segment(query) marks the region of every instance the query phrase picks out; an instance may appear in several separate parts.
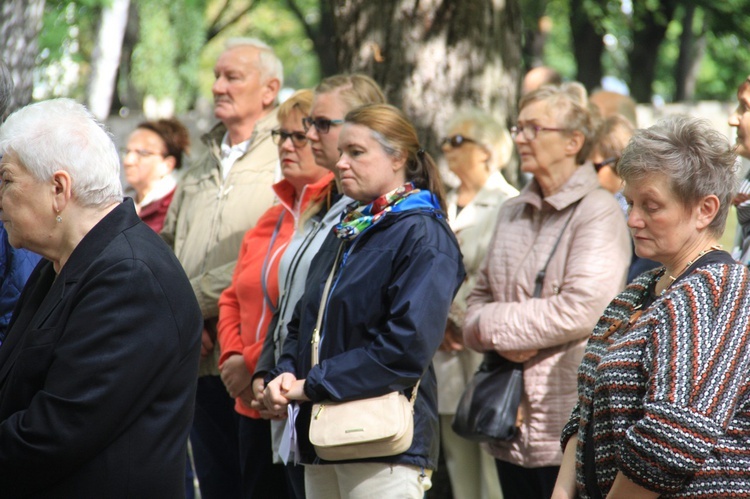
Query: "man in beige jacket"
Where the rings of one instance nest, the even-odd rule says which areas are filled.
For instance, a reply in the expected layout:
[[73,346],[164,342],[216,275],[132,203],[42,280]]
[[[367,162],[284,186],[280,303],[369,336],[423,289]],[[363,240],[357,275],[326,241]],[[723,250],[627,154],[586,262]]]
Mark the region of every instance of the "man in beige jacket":
[[278,153],[269,133],[277,125],[276,98],[283,81],[283,66],[270,47],[255,39],[232,39],[214,67],[215,79],[212,89],[214,97],[214,115],[221,121],[202,138],[208,150],[194,162],[181,181],[168,212],[161,235],[174,250],[190,279],[204,318],[203,345],[191,442],[203,499],[239,497],[240,475],[238,448],[238,421],[233,399],[229,397],[218,374],[218,346],[215,342],[219,295],[230,283],[244,234],[273,203],[274,195],[271,187],[278,172]]

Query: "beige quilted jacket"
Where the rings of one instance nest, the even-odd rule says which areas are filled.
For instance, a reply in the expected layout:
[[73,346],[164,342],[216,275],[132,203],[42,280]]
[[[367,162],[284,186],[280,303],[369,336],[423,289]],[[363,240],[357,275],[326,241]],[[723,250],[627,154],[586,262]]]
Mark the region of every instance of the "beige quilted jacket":
[[[547,198],[542,198],[537,181],[532,181],[517,197],[507,201],[501,209],[495,233],[474,289],[469,297],[464,333],[466,344],[477,351],[538,349],[539,353],[524,364],[524,393],[521,410],[522,424],[519,436],[509,442],[492,443],[488,450],[497,458],[524,467],[559,466],[562,456],[559,442],[561,431],[576,401],[576,372],[582,357],[586,340],[605,307],[624,286],[631,255],[629,235],[622,212],[612,195],[600,187],[593,167],[587,163],[580,167],[560,190]],[[548,266],[541,299],[532,298],[536,275],[543,267],[567,219],[572,213],[572,217]]]

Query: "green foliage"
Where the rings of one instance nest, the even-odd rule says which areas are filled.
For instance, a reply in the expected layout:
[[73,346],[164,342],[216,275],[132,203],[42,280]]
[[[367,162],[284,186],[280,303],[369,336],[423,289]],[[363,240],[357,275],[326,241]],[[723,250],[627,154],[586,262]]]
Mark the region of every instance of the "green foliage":
[[176,112],[182,112],[192,106],[196,92],[198,67],[197,60],[205,39],[203,23],[203,3],[199,0],[180,0],[166,3],[162,0],[137,0],[137,5],[140,16],[140,39],[133,52],[131,77],[135,87],[144,95],[150,95],[160,100],[170,98],[174,100]]
[[[110,0],[82,0],[77,2],[70,0],[47,0],[43,17],[43,27],[39,35],[39,55],[35,72],[36,85],[41,88],[43,97],[67,96],[81,99],[85,95],[86,77],[89,72],[89,63],[95,46],[97,23],[102,8],[110,4]],[[69,81],[71,71],[78,71],[78,80]]]
[[[594,23],[612,43],[607,45],[602,61],[604,73],[626,81],[629,72],[638,69],[628,67],[627,54],[639,40],[633,38],[634,29],[642,26],[646,15],[653,15],[658,22],[668,23],[666,38],[660,47],[654,47],[658,52],[659,61],[653,86],[654,92],[667,101],[672,101],[675,91],[674,70],[679,54],[679,38],[683,28],[681,22],[684,5],[698,5],[692,29],[696,37],[705,36],[706,49],[697,75],[695,100],[731,100],[739,83],[750,73],[750,52],[747,41],[750,37],[750,16],[745,15],[750,9],[750,0],[673,0],[677,5],[674,19],[666,20],[662,8],[666,0],[632,0],[634,10],[632,14],[622,12],[622,0],[584,0],[583,7]],[[556,69],[567,78],[574,78],[576,73],[576,62],[573,55],[569,21],[569,0],[549,0],[541,14],[551,17],[553,28],[544,47],[544,60],[546,64]],[[531,17],[539,10],[540,0],[520,0],[525,23],[536,22]]]
[[564,78],[569,79],[575,78],[577,65],[573,53],[569,20],[569,4],[568,0],[550,0],[545,10],[544,14],[552,19],[552,28],[548,35],[544,50],[544,56],[545,64],[557,70]]
[[[228,38],[235,37],[256,37],[272,46],[284,65],[285,82],[283,86],[297,89],[315,86],[319,79],[319,63],[312,44],[299,21],[288,8],[286,0],[254,0],[259,3],[237,22],[224,30],[206,46],[201,55],[199,74],[201,95],[208,98],[211,94],[210,90],[213,82],[213,67]],[[296,4],[309,24],[316,24],[319,14],[319,0],[296,0]],[[241,11],[253,0],[228,0],[234,12]],[[215,16],[216,4],[223,2],[215,0],[208,5],[208,18]],[[232,17],[230,12],[226,17]]]

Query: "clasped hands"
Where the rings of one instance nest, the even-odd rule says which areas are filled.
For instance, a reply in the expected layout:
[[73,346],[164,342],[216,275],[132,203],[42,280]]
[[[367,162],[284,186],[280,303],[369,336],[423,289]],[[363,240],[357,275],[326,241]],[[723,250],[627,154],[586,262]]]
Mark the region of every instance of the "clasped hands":
[[292,373],[283,373],[266,385],[262,377],[252,379],[252,375],[248,370],[242,355],[232,355],[224,361],[220,368],[220,375],[230,397],[239,399],[243,405],[260,412],[261,416],[266,419],[282,419],[287,417],[287,407],[292,400],[309,400],[304,393],[304,379],[298,381]]

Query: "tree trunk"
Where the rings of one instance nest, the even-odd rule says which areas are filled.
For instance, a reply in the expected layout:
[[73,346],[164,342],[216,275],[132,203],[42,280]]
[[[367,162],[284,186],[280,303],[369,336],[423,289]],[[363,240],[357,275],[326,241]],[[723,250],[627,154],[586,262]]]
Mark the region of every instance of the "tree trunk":
[[335,39],[333,34],[335,31],[334,13],[330,2],[321,0],[320,5],[320,23],[315,35],[312,39],[314,48],[319,57],[321,74],[322,77],[330,76],[339,73],[338,63],[335,50]]
[[33,72],[38,51],[38,35],[41,28],[44,10],[45,0],[2,0],[0,6],[0,57],[4,60],[9,68],[15,84],[14,96],[9,111],[22,107],[31,102],[33,89]]
[[696,8],[695,4],[685,5],[685,11],[682,22],[682,31],[679,44],[680,48],[674,75],[676,88],[675,93],[675,101],[689,101],[693,100],[698,71],[705,51],[706,42],[705,33],[705,18],[700,36],[696,36],[693,30]]
[[336,42],[340,71],[368,73],[381,85],[390,102],[404,111],[418,128],[423,147],[435,156],[438,137],[445,133],[445,124],[461,107],[476,106],[492,114],[502,123],[508,124],[515,120],[521,65],[521,21],[518,0],[466,0],[459,2],[448,0],[391,0],[376,2],[369,0],[325,0],[334,4]]
[[644,2],[633,2],[633,14],[636,21],[633,31],[633,40],[632,49],[628,55],[628,62],[631,69],[630,76],[630,86],[631,94],[638,103],[650,103],[652,94],[652,86],[655,76],[656,65],[658,58],[659,49],[665,37],[668,24],[673,17],[675,8],[675,0],[666,0],[658,3],[658,10],[650,12]]
[[88,107],[97,119],[103,120],[108,117],[112,101],[118,68],[119,68],[123,39],[127,25],[130,0],[113,0],[111,4],[103,9],[97,35],[97,40],[92,59],[92,71],[89,88],[88,99]]
[[570,14],[569,18],[572,37],[574,56],[577,63],[577,80],[583,84],[590,93],[600,87],[603,74],[602,63],[602,56],[604,49],[602,35],[584,7],[584,0],[570,0]]

